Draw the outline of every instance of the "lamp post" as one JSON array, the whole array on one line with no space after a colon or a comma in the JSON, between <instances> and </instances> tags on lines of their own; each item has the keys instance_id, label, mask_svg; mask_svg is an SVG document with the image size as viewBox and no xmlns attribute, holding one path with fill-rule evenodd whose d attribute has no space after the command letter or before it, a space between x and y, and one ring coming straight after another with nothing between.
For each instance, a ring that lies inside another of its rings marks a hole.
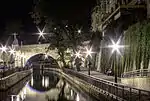
<instances>
[{"instance_id":1,"label":"lamp post","mask_svg":"<svg viewBox=\"0 0 150 101\"><path fill-rule=\"evenodd\" d=\"M5 63L5 54L7 51L7 47L2 45L0 49L2 53L2 58Z\"/></svg>"},{"instance_id":2,"label":"lamp post","mask_svg":"<svg viewBox=\"0 0 150 101\"><path fill-rule=\"evenodd\" d=\"M37 27L37 28L39 32L37 34L39 35L38 40L42 37L44 39L46 39L44 35L48 33L44 33L45 29L45 26L41 31L39 27Z\"/></svg>"},{"instance_id":3,"label":"lamp post","mask_svg":"<svg viewBox=\"0 0 150 101\"><path fill-rule=\"evenodd\" d=\"M112 44L107 46L109 47L107 48L112 48L112 55L114 52L114 67L115 79L115 83L117 83L118 70L117 65L118 60L117 53L120 55L121 55L121 53L119 49L122 48L126 47L124 46L126 45L120 45L121 38L118 38L120 39L116 42L113 40L111 40Z\"/></svg>"},{"instance_id":4,"label":"lamp post","mask_svg":"<svg viewBox=\"0 0 150 101\"><path fill-rule=\"evenodd\" d=\"M11 59L13 59L14 62L15 58L14 55L15 57L15 52L16 52L14 48L9 48L9 51L8 52L10 53L10 57L11 63L10 62L11 65L9 66L13 67L12 64L13 63Z\"/></svg>"},{"instance_id":5,"label":"lamp post","mask_svg":"<svg viewBox=\"0 0 150 101\"><path fill-rule=\"evenodd\" d=\"M79 51L75 53L75 57L76 55L75 59L75 63L77 71L80 71L81 63L80 65L81 60L80 59L82 55L81 56L80 49Z\"/></svg>"},{"instance_id":6,"label":"lamp post","mask_svg":"<svg viewBox=\"0 0 150 101\"><path fill-rule=\"evenodd\" d=\"M92 46L89 50L86 46L86 53L85 51L86 55L86 59L88 62L88 75L90 75L91 64L90 59L91 57L92 59L92 53L95 53L93 52L92 51Z\"/></svg>"},{"instance_id":7,"label":"lamp post","mask_svg":"<svg viewBox=\"0 0 150 101\"><path fill-rule=\"evenodd\" d=\"M0 48L0 49L2 53L2 57L4 65L3 72L4 74L5 69L6 63L5 58L5 54L7 51L7 47L2 45ZM3 73L3 77L4 75Z\"/></svg>"}]
</instances>

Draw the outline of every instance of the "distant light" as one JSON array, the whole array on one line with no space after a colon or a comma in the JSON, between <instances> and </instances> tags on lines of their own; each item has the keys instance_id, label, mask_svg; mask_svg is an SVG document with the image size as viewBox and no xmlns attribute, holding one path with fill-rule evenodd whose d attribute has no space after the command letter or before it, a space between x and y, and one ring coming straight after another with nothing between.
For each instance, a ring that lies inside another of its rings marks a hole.
<instances>
[{"instance_id":1,"label":"distant light","mask_svg":"<svg viewBox=\"0 0 150 101\"><path fill-rule=\"evenodd\" d=\"M44 56L44 59L48 59L48 55L46 53Z\"/></svg>"},{"instance_id":2,"label":"distant light","mask_svg":"<svg viewBox=\"0 0 150 101\"><path fill-rule=\"evenodd\" d=\"M41 31L39 27L36 28L38 29L39 33L37 33L39 36L39 40L42 36L43 39L45 39L44 35L47 33L44 33L45 29L45 26L42 31Z\"/></svg>"},{"instance_id":3,"label":"distant light","mask_svg":"<svg viewBox=\"0 0 150 101\"><path fill-rule=\"evenodd\" d=\"M10 53L12 55L14 55L15 51L15 49L14 48L10 48L9 54Z\"/></svg>"},{"instance_id":4,"label":"distant light","mask_svg":"<svg viewBox=\"0 0 150 101\"><path fill-rule=\"evenodd\" d=\"M76 58L80 58L81 56L80 51L79 51L75 53L76 57Z\"/></svg>"},{"instance_id":5,"label":"distant light","mask_svg":"<svg viewBox=\"0 0 150 101\"><path fill-rule=\"evenodd\" d=\"M57 28L54 28L55 31Z\"/></svg>"},{"instance_id":6,"label":"distant light","mask_svg":"<svg viewBox=\"0 0 150 101\"><path fill-rule=\"evenodd\" d=\"M7 48L7 47L2 45L0 49L2 52L6 52Z\"/></svg>"},{"instance_id":7,"label":"distant light","mask_svg":"<svg viewBox=\"0 0 150 101\"><path fill-rule=\"evenodd\" d=\"M79 35L81 32L80 28L78 31Z\"/></svg>"},{"instance_id":8,"label":"distant light","mask_svg":"<svg viewBox=\"0 0 150 101\"><path fill-rule=\"evenodd\" d=\"M86 46L86 50L85 54L86 52L86 57L90 56L91 57L92 57L92 53L95 53L93 52L92 51L92 46L89 50Z\"/></svg>"},{"instance_id":9,"label":"distant light","mask_svg":"<svg viewBox=\"0 0 150 101\"><path fill-rule=\"evenodd\" d=\"M68 27L68 25L64 26L67 27Z\"/></svg>"}]
</instances>

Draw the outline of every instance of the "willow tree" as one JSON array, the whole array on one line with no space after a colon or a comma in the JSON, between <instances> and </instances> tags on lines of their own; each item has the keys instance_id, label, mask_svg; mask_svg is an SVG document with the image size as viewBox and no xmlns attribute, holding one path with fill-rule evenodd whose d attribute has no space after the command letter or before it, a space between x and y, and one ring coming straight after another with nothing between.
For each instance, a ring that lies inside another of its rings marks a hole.
<instances>
[{"instance_id":1,"label":"willow tree","mask_svg":"<svg viewBox=\"0 0 150 101\"><path fill-rule=\"evenodd\" d=\"M125 34L124 38L125 40L125 44L130 46L127 48L125 48L124 61L125 67L126 71L131 71L137 69L147 69L149 64L150 58L150 33L149 35L150 31L150 23L147 21L142 21L144 22L139 22L135 24L128 28L128 29Z\"/></svg>"}]
</instances>

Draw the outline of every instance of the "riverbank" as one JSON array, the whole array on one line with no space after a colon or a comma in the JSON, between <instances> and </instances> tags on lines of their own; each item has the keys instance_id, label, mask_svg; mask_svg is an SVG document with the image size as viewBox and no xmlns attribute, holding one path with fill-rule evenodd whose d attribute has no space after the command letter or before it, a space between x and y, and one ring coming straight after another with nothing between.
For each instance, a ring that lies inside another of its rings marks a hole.
<instances>
[{"instance_id":1,"label":"riverbank","mask_svg":"<svg viewBox=\"0 0 150 101\"><path fill-rule=\"evenodd\" d=\"M19 72L16 72L12 74L0 79L0 90L2 91L6 90L14 85L26 77L32 73L32 70L30 69L28 70L23 71Z\"/></svg>"}]
</instances>

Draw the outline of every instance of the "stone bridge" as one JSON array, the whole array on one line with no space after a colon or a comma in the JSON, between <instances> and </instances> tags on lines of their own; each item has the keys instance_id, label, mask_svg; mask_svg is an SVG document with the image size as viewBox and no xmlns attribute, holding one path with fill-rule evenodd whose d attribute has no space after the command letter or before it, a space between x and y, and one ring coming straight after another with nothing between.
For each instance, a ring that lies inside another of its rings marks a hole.
<instances>
[{"instance_id":1,"label":"stone bridge","mask_svg":"<svg viewBox=\"0 0 150 101\"><path fill-rule=\"evenodd\" d=\"M49 44L35 44L31 45L23 45L16 51L15 56L15 67L18 66L24 66L29 59L38 54L46 54L51 57L56 60L60 57L59 56L57 53L57 49L52 49L50 50L46 53L47 47L48 49Z\"/></svg>"},{"instance_id":2,"label":"stone bridge","mask_svg":"<svg viewBox=\"0 0 150 101\"><path fill-rule=\"evenodd\" d=\"M57 52L57 51L56 47L55 49L51 49L46 53L47 47L48 49L49 44L34 44L30 45L23 45L16 48L18 49L16 49L14 54L12 56L9 51L8 49L6 52L0 53L1 61L6 62L7 65L10 65L10 67L21 67L25 66L25 65L29 59L30 59L36 55L40 54L47 54L47 56L53 58L51 59L59 60L59 56ZM60 67L62 66L62 63L59 61L57 61ZM68 49L66 52L67 54ZM69 52L71 53L70 49ZM11 62L12 61L14 62Z\"/></svg>"}]
</instances>

